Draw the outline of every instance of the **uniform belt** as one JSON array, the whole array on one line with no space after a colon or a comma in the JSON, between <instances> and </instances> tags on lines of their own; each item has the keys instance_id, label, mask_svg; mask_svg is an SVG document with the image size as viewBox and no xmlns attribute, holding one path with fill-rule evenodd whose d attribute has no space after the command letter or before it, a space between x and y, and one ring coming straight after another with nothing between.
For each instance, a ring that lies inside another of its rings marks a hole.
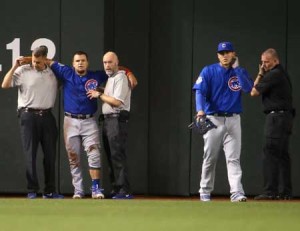
<instances>
[{"instance_id":1,"label":"uniform belt","mask_svg":"<svg viewBox=\"0 0 300 231\"><path fill-rule=\"evenodd\" d=\"M273 114L282 113L289 112L289 110L273 110L271 111L267 111L266 114Z\"/></svg>"},{"instance_id":2,"label":"uniform belt","mask_svg":"<svg viewBox=\"0 0 300 231\"><path fill-rule=\"evenodd\" d=\"M103 117L106 118L117 118L121 115L118 113L111 113L109 114L103 114Z\"/></svg>"},{"instance_id":3,"label":"uniform belt","mask_svg":"<svg viewBox=\"0 0 300 231\"><path fill-rule=\"evenodd\" d=\"M51 112L51 108L45 109L35 108L23 107L19 109L21 112L30 112L41 115L46 113Z\"/></svg>"},{"instance_id":4,"label":"uniform belt","mask_svg":"<svg viewBox=\"0 0 300 231\"><path fill-rule=\"evenodd\" d=\"M213 114L208 114L210 115L218 117L232 117L236 115L238 115L238 113L211 113Z\"/></svg>"},{"instance_id":5,"label":"uniform belt","mask_svg":"<svg viewBox=\"0 0 300 231\"><path fill-rule=\"evenodd\" d=\"M65 116L77 119L87 119L93 117L93 114L74 114L66 112L64 114Z\"/></svg>"}]
</instances>

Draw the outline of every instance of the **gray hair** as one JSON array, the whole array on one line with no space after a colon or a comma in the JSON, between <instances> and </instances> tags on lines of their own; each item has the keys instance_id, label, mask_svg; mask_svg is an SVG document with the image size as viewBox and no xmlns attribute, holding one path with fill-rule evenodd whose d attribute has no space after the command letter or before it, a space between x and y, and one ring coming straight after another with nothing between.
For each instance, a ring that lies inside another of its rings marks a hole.
<instances>
[{"instance_id":1,"label":"gray hair","mask_svg":"<svg viewBox=\"0 0 300 231\"><path fill-rule=\"evenodd\" d=\"M279 56L277 52L274 48L270 48L266 50L263 52L263 55L269 55L273 58L277 59L279 62Z\"/></svg>"},{"instance_id":2,"label":"gray hair","mask_svg":"<svg viewBox=\"0 0 300 231\"><path fill-rule=\"evenodd\" d=\"M39 57L47 57L48 52L48 48L46 46L42 45L43 46L40 46L34 49L32 53L34 55L32 56Z\"/></svg>"}]
</instances>

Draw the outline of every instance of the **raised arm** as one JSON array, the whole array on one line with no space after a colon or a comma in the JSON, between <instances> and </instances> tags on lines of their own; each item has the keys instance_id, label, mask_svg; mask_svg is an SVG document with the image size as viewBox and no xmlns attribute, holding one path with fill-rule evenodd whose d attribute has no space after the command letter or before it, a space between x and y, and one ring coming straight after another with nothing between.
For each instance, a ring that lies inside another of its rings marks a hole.
<instances>
[{"instance_id":1,"label":"raised arm","mask_svg":"<svg viewBox=\"0 0 300 231\"><path fill-rule=\"evenodd\" d=\"M127 68L122 66L117 67L120 69L118 70L122 70L126 72L125 73L129 81L131 89L135 88L136 87L138 83L136 78L135 76L130 69Z\"/></svg>"},{"instance_id":2,"label":"raised arm","mask_svg":"<svg viewBox=\"0 0 300 231\"><path fill-rule=\"evenodd\" d=\"M13 75L16 69L20 66L24 64L26 64L26 62L24 62L24 57L21 57L17 59L14 64L11 68L6 74L3 80L2 84L2 88L8 88L12 87L12 81Z\"/></svg>"},{"instance_id":3,"label":"raised arm","mask_svg":"<svg viewBox=\"0 0 300 231\"><path fill-rule=\"evenodd\" d=\"M265 73L264 68L263 70L263 65L259 65L259 71L256 78L254 82L254 85L252 89L250 94L252 95L250 96L259 96L260 94L255 87L262 79Z\"/></svg>"}]
</instances>

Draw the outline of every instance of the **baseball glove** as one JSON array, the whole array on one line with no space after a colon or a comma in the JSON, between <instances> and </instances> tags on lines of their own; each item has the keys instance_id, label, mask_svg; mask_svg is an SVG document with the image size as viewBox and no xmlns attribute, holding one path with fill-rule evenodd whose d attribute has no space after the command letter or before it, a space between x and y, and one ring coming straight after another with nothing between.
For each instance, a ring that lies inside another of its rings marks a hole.
<instances>
[{"instance_id":1,"label":"baseball glove","mask_svg":"<svg viewBox=\"0 0 300 231\"><path fill-rule=\"evenodd\" d=\"M200 118L199 118L196 116L195 115L194 121L187 127L190 129L195 132L200 133L198 134L203 135L205 134L210 130L217 127L210 119L205 116L203 116Z\"/></svg>"}]
</instances>

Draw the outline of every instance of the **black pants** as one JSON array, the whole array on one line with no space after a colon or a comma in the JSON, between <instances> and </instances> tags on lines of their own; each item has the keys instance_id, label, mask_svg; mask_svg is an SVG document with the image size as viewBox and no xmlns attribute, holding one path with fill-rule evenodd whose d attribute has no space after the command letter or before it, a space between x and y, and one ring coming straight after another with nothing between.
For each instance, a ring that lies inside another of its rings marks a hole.
<instances>
[{"instance_id":1,"label":"black pants","mask_svg":"<svg viewBox=\"0 0 300 231\"><path fill-rule=\"evenodd\" d=\"M20 128L23 151L25 155L26 162L26 166L27 188L29 192L39 192L39 185L36 167L37 151L40 142L44 155L43 162L45 184L44 193L50 193L55 192L55 167L56 151L57 131L57 127L55 119L53 115L50 111L40 114L35 112L20 112L19 119Z\"/></svg>"},{"instance_id":2,"label":"black pants","mask_svg":"<svg viewBox=\"0 0 300 231\"><path fill-rule=\"evenodd\" d=\"M291 171L291 167L289 151L289 141L292 127L293 115L289 112L282 113L271 113L266 116L265 131L265 142L263 160L264 186L264 190L266 194L276 195L278 194L288 195L292 195Z\"/></svg>"},{"instance_id":3,"label":"black pants","mask_svg":"<svg viewBox=\"0 0 300 231\"><path fill-rule=\"evenodd\" d=\"M110 175L110 180L112 184L113 190L116 193L121 193L125 194L130 193L130 187L128 177L128 170L126 161L127 159L126 151L128 131L128 119L119 117L114 117L110 118L105 118L102 122L102 135L104 148L106 153L109 167Z\"/></svg>"}]
</instances>

